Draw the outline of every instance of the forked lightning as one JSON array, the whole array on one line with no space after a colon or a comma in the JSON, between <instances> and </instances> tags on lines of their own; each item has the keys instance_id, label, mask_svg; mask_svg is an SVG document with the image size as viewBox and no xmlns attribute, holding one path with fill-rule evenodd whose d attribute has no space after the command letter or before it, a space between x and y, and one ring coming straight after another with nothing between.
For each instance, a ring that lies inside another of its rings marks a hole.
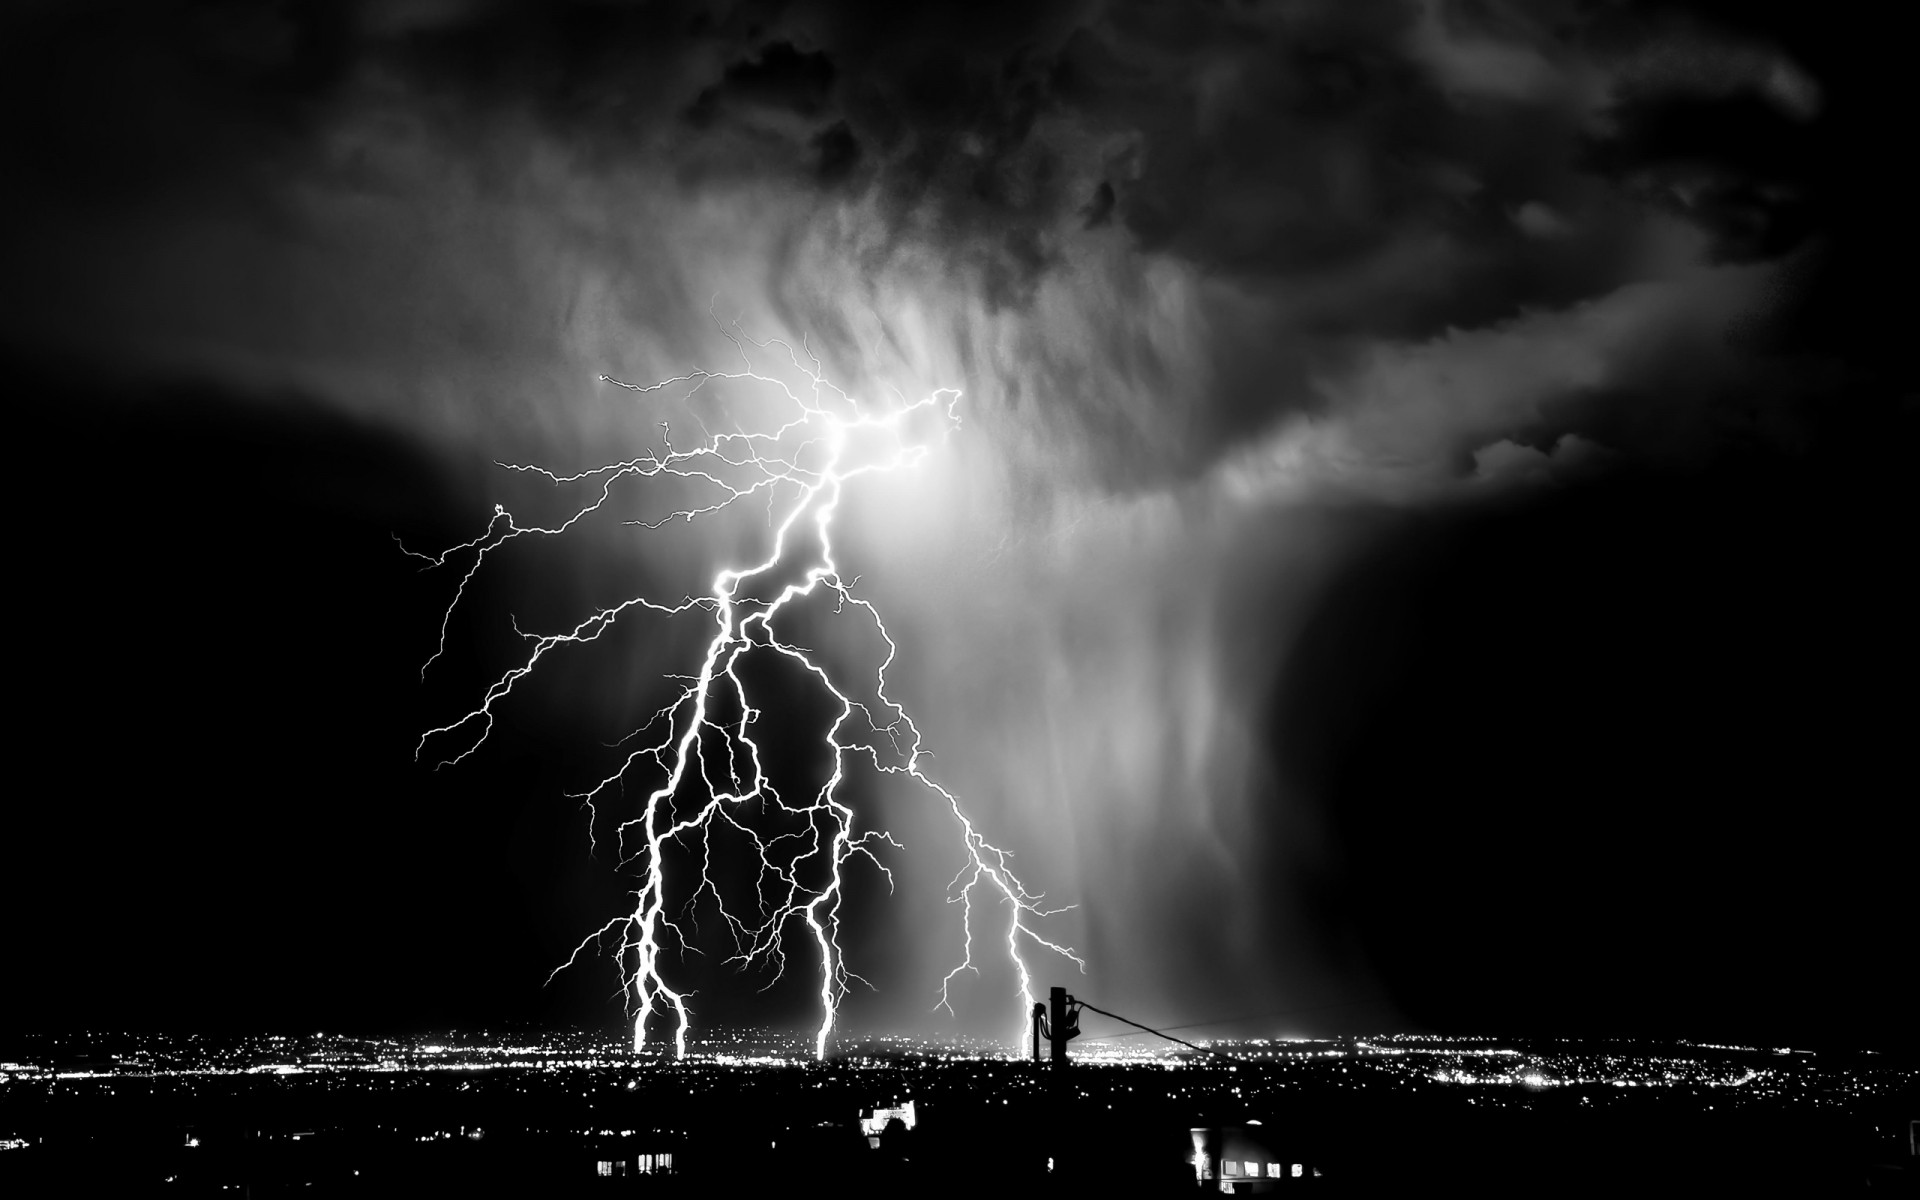
<instances>
[{"instance_id":1,"label":"forked lightning","mask_svg":"<svg viewBox=\"0 0 1920 1200\"><path fill-rule=\"evenodd\" d=\"M959 392L949 389L873 409L825 380L818 359L776 339L760 342L723 330L740 354L739 371L695 372L643 386L601 376L601 381L646 397L684 386L688 396L718 381L774 389L789 416L765 431L708 432L692 447L677 447L663 422L663 449L567 476L529 465L500 465L589 491L588 500L556 525L522 525L499 504L482 535L435 555L406 551L434 568L465 566L422 674L445 651L451 616L489 555L521 536L558 536L609 505L620 479L674 476L711 499L635 525L650 529L678 519L691 522L755 498L767 505L770 545L760 560L718 570L706 594L664 603L635 595L552 634L523 633L525 658L494 681L475 709L422 735L415 756L449 766L475 753L493 730L496 709L551 651L595 640L636 609L671 618L704 612L714 626L695 674L627 740L643 743L579 798L593 807L634 777L656 780L641 807L617 826L621 862L639 872L633 907L582 940L557 974L591 945L615 945L633 1020L635 1050L644 1050L654 1017L671 1013L675 1054L685 1056L692 1014L688 991L669 980L668 955L690 947L681 925L706 894L721 912L736 949L731 964L787 969L787 937L799 933L818 955L820 1020L814 1054L824 1059L840 1005L853 979L839 943L846 868L864 857L893 882L875 850L892 837L862 824L845 795L849 768L864 762L881 775L906 775L945 806L957 826L963 853L948 898L960 907L961 961L942 979L937 1006L952 1010L950 988L961 971L974 970L976 904L1005 904L1005 945L1018 980L1021 1037L1034 988L1023 950L1035 945L1084 966L1072 950L1040 934L1034 922L1053 912L1012 873L1009 854L983 837L954 794L928 775L922 732L886 689L897 647L876 610L840 573L831 537L834 518L850 480L914 465L931 451L917 428L956 429ZM774 786L752 733L759 716L738 668L747 654L780 654L815 679L837 710L822 740L827 779L809 801L796 804ZM866 619L884 646L864 699L836 680L818 655L783 638L778 620L791 604L823 591L837 616ZM754 909L736 913L715 885L711 864L717 830L759 857ZM756 370L748 347L782 350L804 388ZM691 851L667 862L669 843ZM692 875L676 881L683 856Z\"/></svg>"}]
</instances>

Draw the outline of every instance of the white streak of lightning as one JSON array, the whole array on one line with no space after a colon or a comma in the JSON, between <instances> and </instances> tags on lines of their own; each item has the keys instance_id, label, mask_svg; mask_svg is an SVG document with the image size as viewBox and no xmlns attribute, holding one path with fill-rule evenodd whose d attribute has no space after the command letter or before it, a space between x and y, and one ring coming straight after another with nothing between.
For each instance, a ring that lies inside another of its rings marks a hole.
<instances>
[{"instance_id":1,"label":"white streak of lightning","mask_svg":"<svg viewBox=\"0 0 1920 1200\"><path fill-rule=\"evenodd\" d=\"M850 760L863 756L879 774L908 776L940 799L957 824L965 854L947 899L961 908L962 958L941 981L938 1004L952 1013L950 988L958 974L973 970L975 901L994 897L1009 909L1004 942L1018 978L1022 1039L1034 991L1022 944L1029 941L1085 967L1072 950L1041 935L1031 922L1054 913L1012 873L1009 854L983 837L954 794L926 774L922 731L887 691L887 673L899 650L873 605L855 594L835 562L830 525L850 479L917 464L929 449L905 437L908 419L924 411L957 428L958 390L945 389L874 412L824 379L810 350L804 363L785 341L747 341L762 350L777 345L810 385L798 393L779 378L757 373L737 331L722 328L742 358L738 372L699 371L642 386L603 376L600 380L643 396L685 384L690 395L714 381L749 381L779 389L795 414L770 432L709 433L692 448L677 448L663 423L663 450L567 476L521 463L502 467L594 489L592 499L556 525L522 525L500 504L482 535L432 556L400 548L434 568L470 560L442 617L437 644L421 674L444 653L451 616L488 556L522 535L559 536L609 504L617 480L669 475L715 489L715 501L635 524L648 528L716 513L750 497L765 495L773 528L771 548L760 562L718 571L707 594L668 604L637 596L594 613L561 633L520 634L530 646L523 661L497 678L474 709L421 735L415 758L427 755L429 744L455 746L437 765L456 765L479 749L493 729L495 710L551 651L594 641L634 608L672 617L703 609L715 622L697 673L629 739L665 723L664 738L629 753L616 769L578 797L589 807L634 771L650 765L662 776L638 814L617 826L622 863L638 863L641 881L631 910L583 939L555 973L575 963L584 949L614 935L639 1051L655 1013L673 1013L675 1055L684 1056L691 1017L687 994L668 983L662 955L690 944L668 911L667 845L697 840L700 880L679 911L689 913L703 893L712 895L737 950L728 961L744 967L770 963L777 980L786 968L786 938L799 924L819 957L821 1017L815 1053L823 1059L841 1002L853 979L838 941L845 864L864 856L892 883L892 874L873 851L877 843L899 844L881 830L857 830L857 814L840 796ZM808 804L791 804L769 781L749 728L759 718L736 667L754 648L778 652L812 675L840 706L823 740L833 766L826 782ZM842 689L818 660L776 634L775 619L789 604L825 588L840 614L850 607L863 612L887 647L871 681L884 721ZM759 853L758 911L745 919L728 908L709 872L712 831L720 825L742 834ZM794 567L796 532L810 518L819 549L800 577L766 598L752 584ZM797 829L766 837L748 822L755 802L798 821ZM740 715L729 728L709 714L716 692L730 696ZM885 452L863 458L849 446L855 435L876 435ZM718 766L710 762L706 734L718 736L725 752ZM750 782L741 781L741 761L750 765Z\"/></svg>"}]
</instances>

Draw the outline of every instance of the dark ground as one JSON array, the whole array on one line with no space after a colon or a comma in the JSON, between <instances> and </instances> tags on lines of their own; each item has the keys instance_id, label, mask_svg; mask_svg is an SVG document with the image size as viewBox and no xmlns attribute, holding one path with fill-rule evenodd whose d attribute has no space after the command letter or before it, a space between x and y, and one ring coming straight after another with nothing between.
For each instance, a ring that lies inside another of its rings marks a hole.
<instances>
[{"instance_id":1,"label":"dark ground","mask_svg":"<svg viewBox=\"0 0 1920 1200\"><path fill-rule=\"evenodd\" d=\"M103 1077L82 1083L16 1080L0 1091L0 1125L39 1144L0 1154L0 1193L7 1195L360 1195L981 1194L1185 1195L1195 1193L1190 1128L1258 1119L1279 1152L1322 1173L1277 1186L1340 1195L1405 1195L1438 1187L1480 1193L1608 1194L1687 1191L1734 1195L1912 1194L1916 1170L1906 1151L1907 1121L1920 1115L1920 1093L1838 1085L1816 1100L1745 1099L1729 1088L1439 1086L1410 1071L1361 1088L1273 1064L1188 1068L1077 1066L1066 1102L1052 1095L1042 1066L979 1061L950 1065L606 1069L178 1078ZM853 1121L858 1109L912 1095L919 1127L893 1130L872 1150ZM675 1154L676 1178L597 1177L595 1164L665 1151Z\"/></svg>"}]
</instances>

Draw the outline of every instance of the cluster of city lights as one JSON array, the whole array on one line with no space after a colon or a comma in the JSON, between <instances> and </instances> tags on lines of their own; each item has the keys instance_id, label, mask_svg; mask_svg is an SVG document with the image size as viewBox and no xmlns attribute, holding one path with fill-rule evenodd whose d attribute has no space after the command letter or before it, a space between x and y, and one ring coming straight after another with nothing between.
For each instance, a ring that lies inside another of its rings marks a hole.
<instances>
[{"instance_id":1,"label":"cluster of city lights","mask_svg":"<svg viewBox=\"0 0 1920 1200\"><path fill-rule=\"evenodd\" d=\"M1216 1039L1203 1044L1207 1053L1169 1044L1114 1039L1075 1041L1073 1054L1091 1082L1107 1069L1151 1068L1179 1072L1185 1082L1167 1084L1175 1097L1226 1096L1246 1100L1298 1086L1353 1088L1433 1085L1518 1092L1560 1088L1699 1090L1830 1104L1912 1086L1914 1073L1893 1065L1826 1063L1805 1052L1685 1043L1573 1042L1499 1043L1491 1039L1389 1035L1362 1039ZM1040 1086L1026 1059L988 1041L887 1035L851 1040L829 1064L817 1064L806 1033L735 1029L695 1045L684 1058L666 1059L611 1047L594 1033L366 1039L326 1035L214 1039L121 1034L109 1039L119 1050L80 1058L50 1052L43 1058L0 1062L0 1086L52 1083L86 1084L138 1078L375 1076L397 1078L496 1073L505 1079L602 1077L631 1090L655 1074L689 1083L763 1070L975 1072L1014 1092Z\"/></svg>"}]
</instances>

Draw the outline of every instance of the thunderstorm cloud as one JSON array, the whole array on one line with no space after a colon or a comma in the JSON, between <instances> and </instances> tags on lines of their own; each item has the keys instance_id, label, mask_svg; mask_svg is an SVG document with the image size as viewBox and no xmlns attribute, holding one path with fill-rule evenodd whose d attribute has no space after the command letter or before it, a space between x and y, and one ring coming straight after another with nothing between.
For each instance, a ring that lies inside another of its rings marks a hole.
<instances>
[{"instance_id":1,"label":"thunderstorm cloud","mask_svg":"<svg viewBox=\"0 0 1920 1200\"><path fill-rule=\"evenodd\" d=\"M1728 439L1791 439L1800 367L1759 366L1755 351L1814 253L1808 184L1795 165L1690 137L1688 121L1710 110L1789 140L1828 104L1821 79L1780 46L1702 18L1626 3L1283 3L414 3L33 5L7 18L5 126L20 172L7 200L5 319L14 344L112 378L205 377L259 396L302 394L419 443L452 473L480 478L496 459L574 469L631 455L660 418L595 378L659 379L728 358L714 319L811 348L836 383L865 396L961 387L963 430L942 458L847 514L862 586L897 623L900 690L927 730L941 772L1051 899L1079 905L1057 927L1089 957L1085 990L1146 1013L1314 1004L1367 976L1346 945L1277 894L1273 877L1324 867L1326 835L1274 759L1260 722L1317 589L1395 512L1460 505L1711 453ZM910 1011L955 947L946 933L918 938L883 1009ZM896 899L898 933L942 927L935 860L932 889ZM657 553L704 562L686 538Z\"/></svg>"}]
</instances>

